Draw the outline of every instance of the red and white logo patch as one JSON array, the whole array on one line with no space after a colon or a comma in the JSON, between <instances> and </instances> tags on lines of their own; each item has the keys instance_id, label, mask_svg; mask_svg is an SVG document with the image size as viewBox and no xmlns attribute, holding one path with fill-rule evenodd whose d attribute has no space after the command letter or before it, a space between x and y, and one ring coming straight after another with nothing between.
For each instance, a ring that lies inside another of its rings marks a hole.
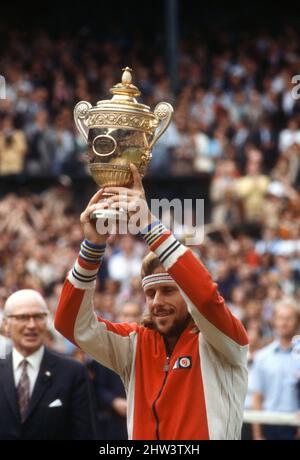
<instances>
[{"instance_id":1,"label":"red and white logo patch","mask_svg":"<svg viewBox=\"0 0 300 460\"><path fill-rule=\"evenodd\" d=\"M190 357L184 357L182 358L181 358L179 362L179 366L183 368L187 368L190 367L191 363L190 359L188 358Z\"/></svg>"},{"instance_id":2,"label":"red and white logo patch","mask_svg":"<svg viewBox=\"0 0 300 460\"><path fill-rule=\"evenodd\" d=\"M184 357L179 357L176 361L173 367L173 369L177 369L181 368L182 369L186 369L191 368L192 364L191 356L182 356Z\"/></svg>"}]
</instances>

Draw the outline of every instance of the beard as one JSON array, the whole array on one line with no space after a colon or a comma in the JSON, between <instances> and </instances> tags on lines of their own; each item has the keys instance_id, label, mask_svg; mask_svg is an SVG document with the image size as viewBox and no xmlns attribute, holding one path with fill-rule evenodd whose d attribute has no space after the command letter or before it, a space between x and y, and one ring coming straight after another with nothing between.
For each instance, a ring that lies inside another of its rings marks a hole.
<instances>
[{"instance_id":1,"label":"beard","mask_svg":"<svg viewBox=\"0 0 300 460\"><path fill-rule=\"evenodd\" d=\"M157 327L158 330L163 336L171 338L172 337L179 337L184 330L190 322L192 319L189 313L184 319L175 319L169 329L165 332L160 332L159 328Z\"/></svg>"}]
</instances>

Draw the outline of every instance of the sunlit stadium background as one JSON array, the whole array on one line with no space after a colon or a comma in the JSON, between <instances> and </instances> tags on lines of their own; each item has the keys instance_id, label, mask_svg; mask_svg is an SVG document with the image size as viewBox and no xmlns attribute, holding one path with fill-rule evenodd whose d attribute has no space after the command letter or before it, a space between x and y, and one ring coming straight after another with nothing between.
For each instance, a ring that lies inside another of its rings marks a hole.
<instances>
[{"instance_id":1,"label":"sunlit stadium background","mask_svg":"<svg viewBox=\"0 0 300 460\"><path fill-rule=\"evenodd\" d=\"M171 102L175 112L172 124L153 150L153 158L144 182L148 200L154 198L205 199L205 241L192 248L206 263L229 307L243 322L248 331L250 343L249 364L250 371L257 351L274 340L273 312L277 301L287 297L300 304L300 104L296 85L300 71L300 14L283 1L270 7L258 1L234 6L182 0L144 2L73 2L69 5L54 1L45 5L23 3L17 6L7 3L0 6L0 155L0 312L8 295L21 288L35 288L44 295L53 315L64 278L76 257L82 235L78 217L96 187L87 169L86 146L75 127L72 112L79 99L95 103L110 96L109 89L120 80L121 69L127 65L133 69L134 84L142 91L141 101L153 108L160 101ZM140 262L147 249L140 238L128 236L113 238L99 276L95 301L97 311L109 320L118 320L124 303L135 303L142 314L144 301L139 281ZM246 412L248 421L267 420L271 423L296 426L295 408L300 409L300 354L294 353L299 362L299 374L293 376L295 402L287 408L280 400L265 417ZM108 401L100 397L98 402L99 439L125 436ZM51 328L47 345L86 363L92 371L93 363ZM174 221L173 230L183 239L188 226ZM245 410L252 409L250 385ZM244 437L252 436L247 428Z\"/></svg>"}]
</instances>

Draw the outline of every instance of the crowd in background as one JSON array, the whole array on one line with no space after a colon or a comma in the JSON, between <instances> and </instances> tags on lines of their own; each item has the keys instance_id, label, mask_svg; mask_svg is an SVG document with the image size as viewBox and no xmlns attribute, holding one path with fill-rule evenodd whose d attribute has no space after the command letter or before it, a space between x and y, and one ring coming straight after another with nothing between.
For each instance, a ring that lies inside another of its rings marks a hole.
<instances>
[{"instance_id":1,"label":"crowd in background","mask_svg":"<svg viewBox=\"0 0 300 460\"><path fill-rule=\"evenodd\" d=\"M86 33L74 38L66 37L52 38L44 31L33 33L11 31L5 48L0 56L0 69L6 80L6 99L1 101L0 174L58 175L64 172L69 174L84 173L84 160L85 142L76 131L72 114L74 106L79 100L86 100L95 105L97 101L110 97L109 89L120 80L122 67L129 63L133 69L133 80L142 92L141 101L153 108L156 103L164 100L173 103L175 110L174 121L154 151L151 169L153 173L161 172L161 166L165 165L168 173L175 175L194 174L205 172L220 177L229 168L234 176L249 174L247 160L252 160L251 149L255 146L261 153L260 171L272 173L292 186L298 181L299 133L299 101L297 97L297 89L290 79L299 72L298 33L291 27L286 27L279 37L263 31L252 36L241 32L236 36L224 31L215 36L212 44L209 37L181 40L178 56L178 87L175 94L167 71L167 64L162 52L154 45L152 51L143 49L143 43L129 44L121 40L100 42ZM224 159L234 163L231 168L224 166Z\"/></svg>"},{"instance_id":2,"label":"crowd in background","mask_svg":"<svg viewBox=\"0 0 300 460\"><path fill-rule=\"evenodd\" d=\"M300 72L300 36L294 28L286 27L279 37L263 31L252 37L242 33L233 45L230 32L222 32L214 38L214 47L201 38L181 41L179 52L179 86L174 94L163 55L156 50L152 60L146 60L142 53L142 44L133 44L128 53L128 44L117 41L98 42L90 36L52 38L42 31L34 37L13 31L4 52L0 57L0 72L6 78L6 99L0 101L0 176L37 177L88 176L85 158L85 142L76 131L72 116L73 106L80 100L87 100L94 105L98 100L110 98L109 89L120 80L122 67L128 64L132 67L134 84L142 91L141 101L153 108L159 101L168 101L174 105L174 120L154 149L148 177L211 175L208 199L212 210L204 242L192 248L201 257L218 284L220 292L233 312L243 321L249 333L251 354L273 340L274 334L272 319L274 307L279 300L288 297L300 303L300 105L292 78ZM65 275L75 260L82 236L73 189L66 183L60 183L38 194L30 193L19 195L10 190L0 198L0 308L12 292L25 288L37 289L44 295L53 315ZM139 277L141 261L147 250L139 236L115 236L109 245L99 277L95 301L96 311L109 320L118 320L125 303L134 303L141 315L145 305ZM49 335L49 344L60 352L72 354L79 359L87 359L51 329ZM123 62L124 47L131 62Z\"/></svg>"}]
</instances>

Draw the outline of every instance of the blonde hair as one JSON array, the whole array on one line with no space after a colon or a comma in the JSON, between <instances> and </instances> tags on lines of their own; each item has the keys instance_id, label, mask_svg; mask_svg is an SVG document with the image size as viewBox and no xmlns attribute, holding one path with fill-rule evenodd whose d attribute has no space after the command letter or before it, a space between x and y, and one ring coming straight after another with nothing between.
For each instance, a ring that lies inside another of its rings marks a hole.
<instances>
[{"instance_id":1,"label":"blonde hair","mask_svg":"<svg viewBox=\"0 0 300 460\"><path fill-rule=\"evenodd\" d=\"M141 273L141 277L143 278L146 276L152 275L157 268L161 267L163 272L165 272L165 270L158 257L156 254L150 251L144 258L142 262Z\"/></svg>"}]
</instances>

